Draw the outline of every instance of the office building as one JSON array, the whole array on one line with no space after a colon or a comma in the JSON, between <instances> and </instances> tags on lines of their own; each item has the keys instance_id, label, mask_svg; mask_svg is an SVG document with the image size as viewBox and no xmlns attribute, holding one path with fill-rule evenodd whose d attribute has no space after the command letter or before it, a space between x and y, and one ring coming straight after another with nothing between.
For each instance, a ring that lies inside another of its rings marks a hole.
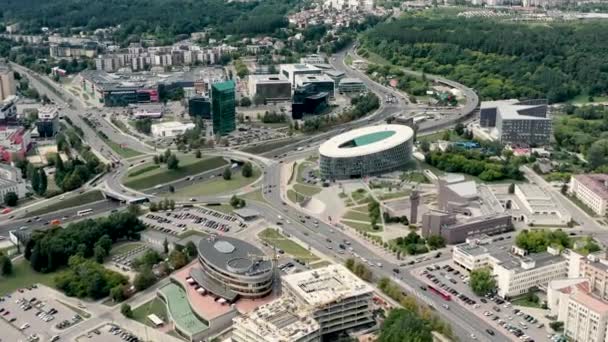
<instances>
[{"instance_id":1,"label":"office building","mask_svg":"<svg viewBox=\"0 0 608 342\"><path fill-rule=\"evenodd\" d=\"M151 132L154 137L175 137L179 135L184 134L187 130L195 128L195 123L184 123L173 121L168 122L164 122L151 125Z\"/></svg>"},{"instance_id":2,"label":"office building","mask_svg":"<svg viewBox=\"0 0 608 342\"><path fill-rule=\"evenodd\" d=\"M329 180L357 178L400 170L404 170L411 159L414 132L411 128L401 125L378 125L352 130L332 138L324 143L319 147L320 163L320 173L322 178Z\"/></svg>"},{"instance_id":3,"label":"office building","mask_svg":"<svg viewBox=\"0 0 608 342\"><path fill-rule=\"evenodd\" d=\"M281 64L279 68L279 72L288 79L292 86L292 88L296 88L296 75L317 75L321 74L321 69L312 65L306 64Z\"/></svg>"},{"instance_id":4,"label":"office building","mask_svg":"<svg viewBox=\"0 0 608 342\"><path fill-rule=\"evenodd\" d=\"M325 58L317 54L311 54L300 58L300 64L304 64L315 65L325 64Z\"/></svg>"},{"instance_id":5,"label":"office building","mask_svg":"<svg viewBox=\"0 0 608 342\"><path fill-rule=\"evenodd\" d=\"M520 146L537 146L549 144L552 132L552 121L547 112L548 107L546 100L531 100L527 101L507 100L500 101L486 101L481 103L480 114L480 126L491 129L494 135L501 143Z\"/></svg>"},{"instance_id":6,"label":"office building","mask_svg":"<svg viewBox=\"0 0 608 342\"><path fill-rule=\"evenodd\" d=\"M202 96L196 96L188 99L188 112L190 116L194 118L199 117L203 119L212 119L211 106L211 101L208 97Z\"/></svg>"},{"instance_id":7,"label":"office building","mask_svg":"<svg viewBox=\"0 0 608 342\"><path fill-rule=\"evenodd\" d=\"M235 108L236 104L235 93L235 85L234 81L230 80L224 82L214 83L211 88L212 113L213 123L213 130L214 134L223 136L233 132L236 128L236 112Z\"/></svg>"},{"instance_id":8,"label":"office building","mask_svg":"<svg viewBox=\"0 0 608 342\"><path fill-rule=\"evenodd\" d=\"M27 193L26 184L22 177L21 170L17 168L7 164L0 164L0 198L5 198L3 196L9 192L14 192L20 199L25 197L26 193Z\"/></svg>"},{"instance_id":9,"label":"office building","mask_svg":"<svg viewBox=\"0 0 608 342\"><path fill-rule=\"evenodd\" d=\"M37 130L40 137L53 137L59 130L59 111L57 107L53 106L45 106L40 108L38 112L38 119L36 123Z\"/></svg>"},{"instance_id":10,"label":"office building","mask_svg":"<svg viewBox=\"0 0 608 342\"><path fill-rule=\"evenodd\" d=\"M15 83L13 71L9 69L7 65L0 65L0 103L12 96L16 95L16 83Z\"/></svg>"},{"instance_id":11,"label":"office building","mask_svg":"<svg viewBox=\"0 0 608 342\"><path fill-rule=\"evenodd\" d=\"M373 325L374 321L372 310L373 289L366 283L357 277L342 265L333 264L322 268L283 276L282 282L285 292L294 298L294 304L301 307L308 308L312 314L308 315L319 323L321 335L346 331Z\"/></svg>"},{"instance_id":12,"label":"office building","mask_svg":"<svg viewBox=\"0 0 608 342\"><path fill-rule=\"evenodd\" d=\"M292 102L292 119L303 119L304 115L317 115L325 111L329 104L329 93L325 92L318 92L313 85L307 83L307 85L297 88L294 91Z\"/></svg>"},{"instance_id":13,"label":"office building","mask_svg":"<svg viewBox=\"0 0 608 342\"><path fill-rule=\"evenodd\" d=\"M594 292L601 298L608 301L608 261L605 256L594 255L592 254L580 263L580 276L590 280L590 291Z\"/></svg>"},{"instance_id":14,"label":"office building","mask_svg":"<svg viewBox=\"0 0 608 342\"><path fill-rule=\"evenodd\" d=\"M279 74L277 75L249 75L248 80L249 94L252 99L261 99L265 103L272 102L289 101L291 98L291 84L285 76Z\"/></svg>"},{"instance_id":15,"label":"office building","mask_svg":"<svg viewBox=\"0 0 608 342\"><path fill-rule=\"evenodd\" d=\"M320 334L320 328L318 322L310 316L310 311L295 304L294 298L286 294L283 297L269 303L261 306L252 312L233 319L232 341L237 342L314 342L321 341Z\"/></svg>"},{"instance_id":16,"label":"office building","mask_svg":"<svg viewBox=\"0 0 608 342\"><path fill-rule=\"evenodd\" d=\"M529 224L542 225L546 225L567 226L571 220L571 216L566 209L561 206L557 200L553 199L552 195L536 184L521 183L515 185L514 193L515 197L511 200L510 209L512 216L522 218L523 216L523 221Z\"/></svg>"},{"instance_id":17,"label":"office building","mask_svg":"<svg viewBox=\"0 0 608 342\"><path fill-rule=\"evenodd\" d=\"M295 75L295 87L297 88L308 85L312 86L313 91L320 93L324 92L328 93L330 98L333 98L335 95L335 84L334 80L327 75L323 74L319 74L315 75Z\"/></svg>"},{"instance_id":18,"label":"office building","mask_svg":"<svg viewBox=\"0 0 608 342\"><path fill-rule=\"evenodd\" d=\"M79 57L95 58L97 55L97 44L93 42L89 42L81 44L73 44L65 42L60 43L51 43L49 46L49 55L53 58L81 58Z\"/></svg>"},{"instance_id":19,"label":"office building","mask_svg":"<svg viewBox=\"0 0 608 342\"><path fill-rule=\"evenodd\" d=\"M338 84L338 88L340 93L347 93L362 92L366 91L366 86L364 82L357 78L344 78L340 80Z\"/></svg>"},{"instance_id":20,"label":"office building","mask_svg":"<svg viewBox=\"0 0 608 342\"><path fill-rule=\"evenodd\" d=\"M147 119L145 118L154 119L159 119L163 117L165 109L164 105L158 104L139 104L137 105L129 105L129 107L131 114L134 119Z\"/></svg>"},{"instance_id":21,"label":"office building","mask_svg":"<svg viewBox=\"0 0 608 342\"><path fill-rule=\"evenodd\" d=\"M8 124L12 122L16 122L18 113L16 103L18 97L12 95L0 102L0 122L4 124Z\"/></svg>"},{"instance_id":22,"label":"office building","mask_svg":"<svg viewBox=\"0 0 608 342\"><path fill-rule=\"evenodd\" d=\"M497 283L497 294L504 298L510 298L522 295L528 292L530 288L546 289L550 281L567 277L571 268L577 268L578 257L572 258L569 250L561 254L558 249L549 247L546 252L530 254L515 246L510 246L506 243L495 242L490 239L481 240L469 239L468 242L455 246L452 251L452 261L469 271L484 267L492 268L492 273Z\"/></svg>"},{"instance_id":23,"label":"office building","mask_svg":"<svg viewBox=\"0 0 608 342\"><path fill-rule=\"evenodd\" d=\"M198 245L198 259L201 267L191 270L190 276L206 291L229 302L233 302L240 297L252 299L266 296L271 292L274 279L274 262L265 256L260 249L244 241L229 237L223 236L221 237L210 237L201 239Z\"/></svg>"},{"instance_id":24,"label":"office building","mask_svg":"<svg viewBox=\"0 0 608 342\"><path fill-rule=\"evenodd\" d=\"M608 174L580 174L571 176L569 188L569 192L583 203L599 216L604 216L608 213L607 209L608 205Z\"/></svg>"},{"instance_id":25,"label":"office building","mask_svg":"<svg viewBox=\"0 0 608 342\"><path fill-rule=\"evenodd\" d=\"M562 279L553 281L549 284L547 293L548 305L552 315L557 317L557 320L564 323L564 334L569 341L578 342L603 342L607 340L608 316L608 303L595 295L591 290L591 280L584 278L578 278L576 279Z\"/></svg>"},{"instance_id":26,"label":"office building","mask_svg":"<svg viewBox=\"0 0 608 342\"><path fill-rule=\"evenodd\" d=\"M478 185L473 181L466 181L463 176L450 174L437 180L438 194L437 207L433 208L422 216L422 236L427 237L434 235L440 235L450 244L461 243L470 237L482 234L493 235L513 230L512 216L504 212L504 208L492 192L484 185Z\"/></svg>"}]
</instances>

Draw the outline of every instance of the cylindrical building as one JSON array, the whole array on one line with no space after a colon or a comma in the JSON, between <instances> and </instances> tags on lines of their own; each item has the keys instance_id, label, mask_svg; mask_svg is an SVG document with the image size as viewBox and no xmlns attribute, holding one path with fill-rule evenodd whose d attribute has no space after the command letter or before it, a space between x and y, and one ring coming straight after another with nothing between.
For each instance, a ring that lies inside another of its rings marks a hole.
<instances>
[{"instance_id":1,"label":"cylindrical building","mask_svg":"<svg viewBox=\"0 0 608 342\"><path fill-rule=\"evenodd\" d=\"M229 237L222 236L205 238L201 239L198 246L198 257L202 272L190 272L191 277L208 292L232 302L238 297L251 298L263 297L271 292L274 278L274 269L272 260L266 257L260 249L244 241Z\"/></svg>"},{"instance_id":2,"label":"cylindrical building","mask_svg":"<svg viewBox=\"0 0 608 342\"><path fill-rule=\"evenodd\" d=\"M411 160L414 132L410 127L402 125L383 125L371 126L353 130L334 137L321 145L319 149L320 159L320 173L322 178L329 180L355 178L395 171L404 168Z\"/></svg>"}]
</instances>

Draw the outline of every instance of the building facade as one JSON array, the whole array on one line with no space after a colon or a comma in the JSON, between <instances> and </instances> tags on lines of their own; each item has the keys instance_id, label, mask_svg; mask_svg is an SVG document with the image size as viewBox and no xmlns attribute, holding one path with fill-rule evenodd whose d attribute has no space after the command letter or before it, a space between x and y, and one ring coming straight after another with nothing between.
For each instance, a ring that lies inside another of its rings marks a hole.
<instances>
[{"instance_id":1,"label":"building facade","mask_svg":"<svg viewBox=\"0 0 608 342\"><path fill-rule=\"evenodd\" d=\"M411 161L413 138L413 130L407 126L399 125L380 125L356 129L332 138L319 147L321 177L325 179L346 179L364 177L369 175L378 174L400 170L404 170Z\"/></svg>"},{"instance_id":2,"label":"building facade","mask_svg":"<svg viewBox=\"0 0 608 342\"><path fill-rule=\"evenodd\" d=\"M154 124L151 125L151 132L154 137L173 137L184 134L187 130L195 128L195 124L191 123L183 123L174 121L172 122L166 122Z\"/></svg>"},{"instance_id":3,"label":"building facade","mask_svg":"<svg viewBox=\"0 0 608 342\"><path fill-rule=\"evenodd\" d=\"M291 98L291 84L285 76L279 74L275 75L250 75L248 84L249 90L249 94L254 101L274 102L285 101L289 101Z\"/></svg>"},{"instance_id":4,"label":"building facade","mask_svg":"<svg viewBox=\"0 0 608 342\"><path fill-rule=\"evenodd\" d=\"M230 81L221 82L213 84L211 90L212 111L213 123L213 130L214 134L223 136L233 132L236 128L236 112L235 83L231 79Z\"/></svg>"},{"instance_id":5,"label":"building facade","mask_svg":"<svg viewBox=\"0 0 608 342\"><path fill-rule=\"evenodd\" d=\"M572 175L569 186L569 192L597 214L604 217L607 213L608 203L608 174L580 174L578 175Z\"/></svg>"},{"instance_id":6,"label":"building facade","mask_svg":"<svg viewBox=\"0 0 608 342\"><path fill-rule=\"evenodd\" d=\"M0 65L0 103L7 99L11 96L16 95L16 83L15 83L13 71L8 68L8 66Z\"/></svg>"},{"instance_id":7,"label":"building facade","mask_svg":"<svg viewBox=\"0 0 608 342\"><path fill-rule=\"evenodd\" d=\"M524 146L536 146L549 144L552 132L552 121L547 112L548 107L546 100L531 100L527 101L507 100L501 101L490 101L482 102L480 110L480 123L481 127L492 128L496 128L498 140L502 143L506 144Z\"/></svg>"},{"instance_id":8,"label":"building facade","mask_svg":"<svg viewBox=\"0 0 608 342\"><path fill-rule=\"evenodd\" d=\"M57 107L46 106L39 109L38 114L38 119L36 123L37 130L40 137L52 137L58 132L59 128L59 111Z\"/></svg>"},{"instance_id":9,"label":"building facade","mask_svg":"<svg viewBox=\"0 0 608 342\"><path fill-rule=\"evenodd\" d=\"M434 235L438 235L443 236L447 244L453 244L463 242L469 237L484 234L492 235L507 232L513 230L512 218L511 215L503 213L497 213L472 217L459 215L458 213L439 210L432 210L422 215L422 236L427 237Z\"/></svg>"},{"instance_id":10,"label":"building facade","mask_svg":"<svg viewBox=\"0 0 608 342\"><path fill-rule=\"evenodd\" d=\"M189 98L188 103L188 112L191 117L199 117L203 119L212 119L211 108L211 102L208 97L200 96Z\"/></svg>"}]
</instances>

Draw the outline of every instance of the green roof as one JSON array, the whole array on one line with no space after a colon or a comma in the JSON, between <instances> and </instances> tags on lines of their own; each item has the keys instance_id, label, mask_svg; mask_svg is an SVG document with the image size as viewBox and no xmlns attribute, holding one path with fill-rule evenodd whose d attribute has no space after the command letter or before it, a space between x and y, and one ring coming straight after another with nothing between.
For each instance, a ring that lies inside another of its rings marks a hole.
<instances>
[{"instance_id":1,"label":"green roof","mask_svg":"<svg viewBox=\"0 0 608 342\"><path fill-rule=\"evenodd\" d=\"M360 136L352 140L354 141L354 145L358 147L361 146L367 145L383 140L390 137L395 134L395 131L379 131L381 132L376 132Z\"/></svg>"},{"instance_id":2,"label":"green roof","mask_svg":"<svg viewBox=\"0 0 608 342\"><path fill-rule=\"evenodd\" d=\"M179 328L192 336L202 331L206 330L209 327L197 317L190 307L185 290L176 284L171 283L159 289L167 301L168 310L172 319Z\"/></svg>"},{"instance_id":3,"label":"green roof","mask_svg":"<svg viewBox=\"0 0 608 342\"><path fill-rule=\"evenodd\" d=\"M211 86L214 88L219 91L235 90L235 84L233 80L227 80L229 81L215 83Z\"/></svg>"}]
</instances>

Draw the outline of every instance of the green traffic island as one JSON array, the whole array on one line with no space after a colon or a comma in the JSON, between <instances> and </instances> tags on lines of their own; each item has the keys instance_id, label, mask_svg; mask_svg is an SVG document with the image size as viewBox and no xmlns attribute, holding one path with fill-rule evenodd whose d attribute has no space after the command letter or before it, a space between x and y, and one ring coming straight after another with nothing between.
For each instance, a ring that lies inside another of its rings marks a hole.
<instances>
[{"instance_id":1,"label":"green traffic island","mask_svg":"<svg viewBox=\"0 0 608 342\"><path fill-rule=\"evenodd\" d=\"M170 156L163 155L163 157L156 156L153 162L146 163L133 167L122 180L124 186L137 190L151 189L156 186L164 184L225 166L229 163L221 157L214 157L198 158L194 155L178 155L170 153Z\"/></svg>"},{"instance_id":2,"label":"green traffic island","mask_svg":"<svg viewBox=\"0 0 608 342\"><path fill-rule=\"evenodd\" d=\"M191 198L199 196L208 196L232 192L246 187L257 181L261 175L261 170L256 166L248 162L242 167L241 172L233 172L231 167L225 167L221 175L205 181L197 182L182 188L177 189L168 197L175 198ZM245 172L246 167L250 170Z\"/></svg>"},{"instance_id":3,"label":"green traffic island","mask_svg":"<svg viewBox=\"0 0 608 342\"><path fill-rule=\"evenodd\" d=\"M309 263L319 260L318 256L317 256L299 244L283 235L278 229L266 228L257 235L264 243L277 249L280 254L284 253L290 255L296 259Z\"/></svg>"}]
</instances>

